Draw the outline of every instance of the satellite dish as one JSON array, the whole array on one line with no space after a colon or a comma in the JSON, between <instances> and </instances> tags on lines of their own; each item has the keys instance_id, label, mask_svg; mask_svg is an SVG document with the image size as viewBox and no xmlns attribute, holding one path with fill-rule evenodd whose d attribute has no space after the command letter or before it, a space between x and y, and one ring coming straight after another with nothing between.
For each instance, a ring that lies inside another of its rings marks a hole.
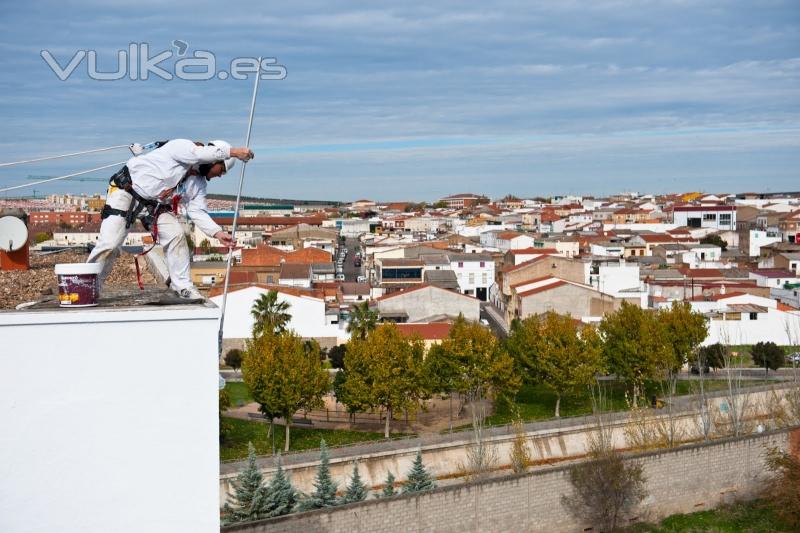
<instances>
[{"instance_id":1,"label":"satellite dish","mask_svg":"<svg viewBox=\"0 0 800 533\"><path fill-rule=\"evenodd\" d=\"M0 250L7 252L17 251L27 245L28 231L24 222L19 218L12 216L0 217Z\"/></svg>"}]
</instances>

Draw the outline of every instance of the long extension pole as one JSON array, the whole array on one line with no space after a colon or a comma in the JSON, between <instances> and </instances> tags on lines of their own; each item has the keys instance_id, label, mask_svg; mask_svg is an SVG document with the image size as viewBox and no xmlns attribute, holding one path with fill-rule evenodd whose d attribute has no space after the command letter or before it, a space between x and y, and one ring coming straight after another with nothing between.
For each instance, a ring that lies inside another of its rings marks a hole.
<instances>
[{"instance_id":1,"label":"long extension pole","mask_svg":"<svg viewBox=\"0 0 800 533\"><path fill-rule=\"evenodd\" d=\"M218 335L218 353L221 358L222 355L223 331L229 282L233 253L233 246L229 246L228 252L221 310ZM258 64L252 96L245 147L249 149L258 89L261 71L261 64L262 58L258 57ZM235 241L236 232L246 166L246 162L243 161L239 182L235 205L231 235Z\"/></svg>"}]
</instances>

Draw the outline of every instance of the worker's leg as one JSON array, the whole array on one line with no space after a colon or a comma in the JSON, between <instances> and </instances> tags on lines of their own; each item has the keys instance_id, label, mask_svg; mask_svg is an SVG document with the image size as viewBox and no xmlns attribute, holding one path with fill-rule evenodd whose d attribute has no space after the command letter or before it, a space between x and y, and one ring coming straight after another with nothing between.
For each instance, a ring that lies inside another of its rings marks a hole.
<instances>
[{"instance_id":1,"label":"worker's leg","mask_svg":"<svg viewBox=\"0 0 800 533\"><path fill-rule=\"evenodd\" d=\"M127 235L128 230L125 226L126 222L124 216L110 215L102 221L98 241L86 261L92 263L103 263L103 268L98 278L98 286L102 289L102 284L113 266L114 262L119 255L119 250ZM128 210L133 199L131 195L123 190L114 188L107 196L106 204L112 208L124 211Z\"/></svg>"},{"instance_id":2,"label":"worker's leg","mask_svg":"<svg viewBox=\"0 0 800 533\"><path fill-rule=\"evenodd\" d=\"M170 276L171 288L179 292L183 289L189 289L194 287L191 280L190 261L190 253L187 241L182 226L176 217L171 213L163 213L158 220L158 231L159 243L163 247Z\"/></svg>"}]
</instances>

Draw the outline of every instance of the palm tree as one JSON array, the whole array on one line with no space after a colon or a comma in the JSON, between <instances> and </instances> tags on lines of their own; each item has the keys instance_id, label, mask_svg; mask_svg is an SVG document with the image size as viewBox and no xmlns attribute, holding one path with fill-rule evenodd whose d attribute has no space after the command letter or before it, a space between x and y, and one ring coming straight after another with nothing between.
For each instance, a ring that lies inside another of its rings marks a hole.
<instances>
[{"instance_id":1,"label":"palm tree","mask_svg":"<svg viewBox=\"0 0 800 533\"><path fill-rule=\"evenodd\" d=\"M376 311L370 309L368 301L365 300L362 304L358 304L353 307L350 316L350 320L347 327L347 332L354 336L363 340L366 338L367 334L377 327L378 319L378 315Z\"/></svg>"},{"instance_id":2,"label":"palm tree","mask_svg":"<svg viewBox=\"0 0 800 533\"><path fill-rule=\"evenodd\" d=\"M251 314L254 320L253 327L253 337L255 338L265 333L280 333L284 331L292 316L287 312L290 306L287 302L278 301L278 295L277 291L273 290L261 295L254 303L251 309Z\"/></svg>"}]
</instances>

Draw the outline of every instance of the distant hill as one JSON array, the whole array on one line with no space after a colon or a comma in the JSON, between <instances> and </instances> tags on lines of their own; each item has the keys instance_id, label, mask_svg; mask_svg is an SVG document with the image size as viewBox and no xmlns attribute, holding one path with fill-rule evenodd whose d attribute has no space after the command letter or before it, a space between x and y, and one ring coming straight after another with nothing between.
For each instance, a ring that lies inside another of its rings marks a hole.
<instances>
[{"instance_id":1,"label":"distant hill","mask_svg":"<svg viewBox=\"0 0 800 533\"><path fill-rule=\"evenodd\" d=\"M247 196L242 196L242 201L250 202L254 202L266 204L288 204L302 206L340 206L344 203L337 201L309 200L279 199L275 198L267 198ZM208 194L207 198L211 199L232 201L236 201L236 196L227 194Z\"/></svg>"}]
</instances>

